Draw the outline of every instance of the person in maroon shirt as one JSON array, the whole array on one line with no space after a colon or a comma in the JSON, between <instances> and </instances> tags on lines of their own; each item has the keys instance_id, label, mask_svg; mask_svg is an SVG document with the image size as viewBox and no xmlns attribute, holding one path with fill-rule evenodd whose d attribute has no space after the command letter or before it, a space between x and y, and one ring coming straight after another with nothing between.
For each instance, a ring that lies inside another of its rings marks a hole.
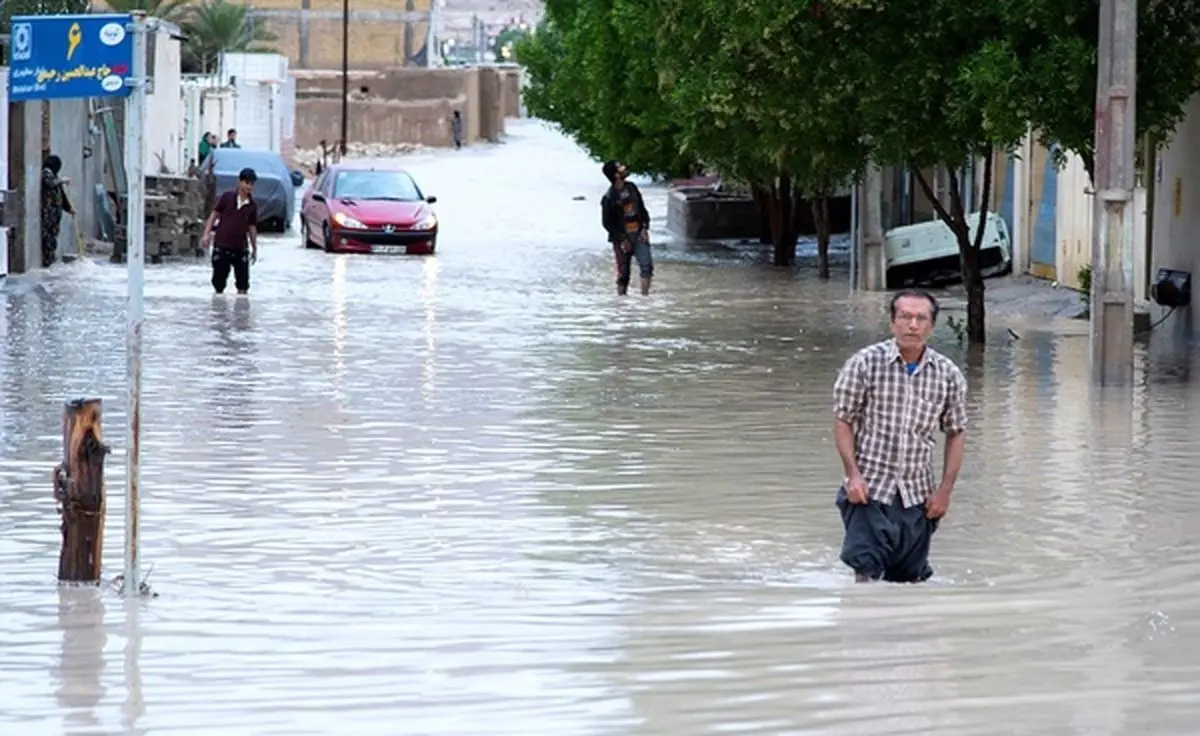
<instances>
[{"instance_id":1,"label":"person in maroon shirt","mask_svg":"<svg viewBox=\"0 0 1200 736\"><path fill-rule=\"evenodd\" d=\"M257 261L257 206L252 194L257 177L253 169L245 168L240 172L236 190L226 192L219 197L212 212L206 220L203 235L203 247L212 249L212 284L217 294L224 293L231 269L234 274L235 286L239 295L248 294L250 264Z\"/></svg>"}]
</instances>

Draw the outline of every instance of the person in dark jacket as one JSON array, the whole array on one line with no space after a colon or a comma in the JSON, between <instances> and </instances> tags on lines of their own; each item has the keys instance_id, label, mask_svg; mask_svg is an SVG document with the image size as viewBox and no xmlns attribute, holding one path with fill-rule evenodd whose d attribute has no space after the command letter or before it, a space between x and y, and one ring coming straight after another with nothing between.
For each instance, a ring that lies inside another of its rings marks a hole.
<instances>
[{"instance_id":1,"label":"person in dark jacket","mask_svg":"<svg viewBox=\"0 0 1200 736\"><path fill-rule=\"evenodd\" d=\"M603 164L602 170L611 186L601 199L602 223L613 249L617 275L617 291L619 295L626 295L631 278L632 261L636 259L639 266L641 293L648 296L653 275L653 262L650 248L649 233L650 218L639 189L627 179L628 171L624 165L614 159Z\"/></svg>"},{"instance_id":2,"label":"person in dark jacket","mask_svg":"<svg viewBox=\"0 0 1200 736\"><path fill-rule=\"evenodd\" d=\"M44 161L41 177L41 205L40 210L42 266L47 269L57 260L59 235L62 216L64 212L74 215L74 211L64 189L64 185L70 182L68 178L58 176L62 166L62 160L57 155L48 155Z\"/></svg>"},{"instance_id":3,"label":"person in dark jacket","mask_svg":"<svg viewBox=\"0 0 1200 736\"><path fill-rule=\"evenodd\" d=\"M459 111L455 110L451 120L451 129L454 147L461 150L464 138L464 122Z\"/></svg>"}]
</instances>

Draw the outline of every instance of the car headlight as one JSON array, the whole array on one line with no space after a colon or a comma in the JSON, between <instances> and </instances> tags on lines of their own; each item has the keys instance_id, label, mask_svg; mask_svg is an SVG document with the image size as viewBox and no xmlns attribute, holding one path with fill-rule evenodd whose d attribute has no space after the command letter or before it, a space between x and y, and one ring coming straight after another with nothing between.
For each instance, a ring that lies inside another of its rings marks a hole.
<instances>
[{"instance_id":1,"label":"car headlight","mask_svg":"<svg viewBox=\"0 0 1200 736\"><path fill-rule=\"evenodd\" d=\"M363 223L343 213L339 212L334 214L333 219L338 226L347 229L365 229L366 227Z\"/></svg>"},{"instance_id":2,"label":"car headlight","mask_svg":"<svg viewBox=\"0 0 1200 736\"><path fill-rule=\"evenodd\" d=\"M415 230L427 231L432 230L437 226L438 222L437 218L430 213L415 223L411 228Z\"/></svg>"}]
</instances>

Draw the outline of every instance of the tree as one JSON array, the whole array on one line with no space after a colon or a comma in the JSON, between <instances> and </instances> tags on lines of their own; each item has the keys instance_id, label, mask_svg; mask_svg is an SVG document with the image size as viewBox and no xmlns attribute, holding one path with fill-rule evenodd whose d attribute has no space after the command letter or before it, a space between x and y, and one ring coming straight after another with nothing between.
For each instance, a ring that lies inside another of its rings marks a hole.
<instances>
[{"instance_id":1,"label":"tree","mask_svg":"<svg viewBox=\"0 0 1200 736\"><path fill-rule=\"evenodd\" d=\"M768 214L776 266L794 265L797 235L796 204L799 196L810 197L817 226L820 276L828 279L828 198L853 178L865 165L867 150L856 116L854 67L843 64L844 46L852 40L832 14L801 3L783 4L768 0L656 0L660 27L658 42L663 91L673 100L684 129L683 143L689 151L727 176L747 182Z\"/></svg>"},{"instance_id":2,"label":"tree","mask_svg":"<svg viewBox=\"0 0 1200 736\"><path fill-rule=\"evenodd\" d=\"M12 16L34 15L79 14L86 13L90 5L89 0L7 0L0 9L0 32L10 34Z\"/></svg>"},{"instance_id":3,"label":"tree","mask_svg":"<svg viewBox=\"0 0 1200 736\"><path fill-rule=\"evenodd\" d=\"M495 38L491 49L497 60L512 60L514 56L514 49L518 42L530 36L529 26L523 23L517 26L507 26L500 31Z\"/></svg>"},{"instance_id":4,"label":"tree","mask_svg":"<svg viewBox=\"0 0 1200 736\"><path fill-rule=\"evenodd\" d=\"M184 64L189 69L203 73L214 72L216 63L221 52L273 52L270 43L277 37L267 29L261 18L251 15L249 5L221 0L206 0L197 6L190 7L181 27L187 37L183 50Z\"/></svg>"},{"instance_id":5,"label":"tree","mask_svg":"<svg viewBox=\"0 0 1200 736\"><path fill-rule=\"evenodd\" d=\"M993 152L1015 148L1028 128L1020 103L1021 92L1029 82L1029 72L1011 63L1016 19L1005 14L1026 3L963 3L958 0L861 0L846 4L847 21L858 41L847 49L859 66L858 107L879 164L908 166L942 222L948 226L958 242L962 276L967 294L967 334L970 344L985 344L985 287L981 272L980 252L992 182ZM978 158L984 162L978 226L971 232L959 171ZM924 170L946 169L950 184L945 202L937 196Z\"/></svg>"},{"instance_id":6,"label":"tree","mask_svg":"<svg viewBox=\"0 0 1200 736\"><path fill-rule=\"evenodd\" d=\"M135 11L143 11L149 16L180 25L185 20L189 11L187 0L105 0L105 4L115 13L129 13Z\"/></svg>"},{"instance_id":7,"label":"tree","mask_svg":"<svg viewBox=\"0 0 1200 736\"><path fill-rule=\"evenodd\" d=\"M659 94L655 41L656 19L649 5L635 0L550 0L546 5L546 18L536 34L517 43L515 54L530 76L524 102L532 115L555 124L597 159L618 158L634 172L665 176L688 175L694 171L695 159L683 152L680 143L681 128L675 120L673 106Z\"/></svg>"},{"instance_id":8,"label":"tree","mask_svg":"<svg viewBox=\"0 0 1200 736\"><path fill-rule=\"evenodd\" d=\"M1097 66L1100 23L1099 0L1021 0L1019 14L1010 18L1013 47L1007 63L1025 71L1026 88L1014 91L1042 144L1056 143L1080 156L1090 176L1094 174L1095 116L1098 71ZM1139 3L1137 60L1136 121L1138 136L1149 135L1158 143L1166 140L1184 116L1186 103L1200 90L1200 0L1145 0Z\"/></svg>"}]
</instances>

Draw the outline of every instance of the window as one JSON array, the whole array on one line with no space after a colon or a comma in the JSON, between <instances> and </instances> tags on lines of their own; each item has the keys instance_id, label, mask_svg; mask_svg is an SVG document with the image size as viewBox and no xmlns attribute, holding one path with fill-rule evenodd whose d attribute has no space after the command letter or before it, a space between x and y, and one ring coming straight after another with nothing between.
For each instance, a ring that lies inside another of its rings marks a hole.
<instances>
[{"instance_id":1,"label":"window","mask_svg":"<svg viewBox=\"0 0 1200 736\"><path fill-rule=\"evenodd\" d=\"M418 187L407 173L395 171L372 171L368 170L356 171L338 171L333 184L333 196L339 199L388 200L416 202L424 199Z\"/></svg>"}]
</instances>

